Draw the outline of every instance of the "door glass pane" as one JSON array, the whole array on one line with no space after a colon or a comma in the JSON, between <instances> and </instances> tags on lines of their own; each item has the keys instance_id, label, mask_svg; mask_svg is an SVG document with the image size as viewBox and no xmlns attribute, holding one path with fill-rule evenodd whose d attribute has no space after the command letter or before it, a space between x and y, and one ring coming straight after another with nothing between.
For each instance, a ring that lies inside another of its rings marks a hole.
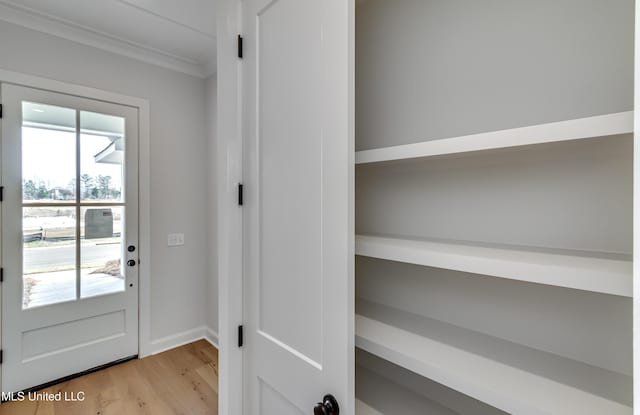
<instances>
[{"instance_id":1,"label":"door glass pane","mask_svg":"<svg viewBox=\"0 0 640 415\"><path fill-rule=\"evenodd\" d=\"M22 151L22 174L23 198L25 202L59 203L75 200L76 156L75 110L71 109L35 103L23 102Z\"/></svg>"},{"instance_id":2,"label":"door glass pane","mask_svg":"<svg viewBox=\"0 0 640 415\"><path fill-rule=\"evenodd\" d=\"M81 132L80 157L81 171L80 175L81 187L81 197L83 201L92 202L100 201L113 202L119 202L123 200L123 166L125 147L124 134L125 118L83 111L80 115Z\"/></svg>"},{"instance_id":3,"label":"door glass pane","mask_svg":"<svg viewBox=\"0 0 640 415\"><path fill-rule=\"evenodd\" d=\"M23 207L23 307L27 308L74 300L76 296L76 221L75 208L51 207Z\"/></svg>"},{"instance_id":4,"label":"door glass pane","mask_svg":"<svg viewBox=\"0 0 640 415\"><path fill-rule=\"evenodd\" d=\"M125 122L124 118L80 110L80 139L77 147L76 110L23 101L23 129L22 152L23 178L23 240L24 282L23 303L25 308L39 306L77 299L77 287L79 282L79 297L83 298L123 291L125 287L124 274L124 244L123 239ZM60 203L72 204L57 209Z\"/></svg>"},{"instance_id":5,"label":"door glass pane","mask_svg":"<svg viewBox=\"0 0 640 415\"><path fill-rule=\"evenodd\" d=\"M122 291L125 289L123 255L124 251L122 234L123 224L123 207L83 207L81 211L81 227L82 231L81 256L81 297L89 297Z\"/></svg>"}]
</instances>

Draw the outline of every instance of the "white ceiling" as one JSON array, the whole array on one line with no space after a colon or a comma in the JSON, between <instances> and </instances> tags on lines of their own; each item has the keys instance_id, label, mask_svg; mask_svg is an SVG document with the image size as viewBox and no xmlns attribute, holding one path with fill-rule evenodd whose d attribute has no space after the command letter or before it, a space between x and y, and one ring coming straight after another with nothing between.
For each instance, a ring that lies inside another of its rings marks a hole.
<instances>
[{"instance_id":1,"label":"white ceiling","mask_svg":"<svg viewBox=\"0 0 640 415\"><path fill-rule=\"evenodd\" d=\"M215 12L215 0L0 0L0 19L68 39L197 76L204 77L216 72Z\"/></svg>"}]
</instances>

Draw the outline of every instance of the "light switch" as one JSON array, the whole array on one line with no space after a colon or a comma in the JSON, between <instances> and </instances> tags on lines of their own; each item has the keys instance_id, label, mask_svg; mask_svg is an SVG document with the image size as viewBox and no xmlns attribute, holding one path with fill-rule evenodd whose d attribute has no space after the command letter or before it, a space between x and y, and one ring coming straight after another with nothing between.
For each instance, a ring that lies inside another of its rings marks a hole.
<instances>
[{"instance_id":1,"label":"light switch","mask_svg":"<svg viewBox=\"0 0 640 415\"><path fill-rule=\"evenodd\" d=\"M180 246L184 245L184 234L182 233L177 233L173 234L169 234L168 237L168 243L167 241L168 246Z\"/></svg>"}]
</instances>

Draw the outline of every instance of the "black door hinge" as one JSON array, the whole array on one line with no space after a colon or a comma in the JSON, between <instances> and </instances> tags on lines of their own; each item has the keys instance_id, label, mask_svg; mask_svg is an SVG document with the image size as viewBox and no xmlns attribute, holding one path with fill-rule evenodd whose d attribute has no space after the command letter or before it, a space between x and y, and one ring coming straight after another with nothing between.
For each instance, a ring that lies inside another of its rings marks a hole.
<instances>
[{"instance_id":1,"label":"black door hinge","mask_svg":"<svg viewBox=\"0 0 640 415\"><path fill-rule=\"evenodd\" d=\"M239 183L241 184L238 184L238 204L239 206L243 206L243 184Z\"/></svg>"},{"instance_id":2,"label":"black door hinge","mask_svg":"<svg viewBox=\"0 0 640 415\"><path fill-rule=\"evenodd\" d=\"M243 332L243 326L241 325L239 326L238 327L238 346L239 348L243 347L244 343Z\"/></svg>"},{"instance_id":3,"label":"black door hinge","mask_svg":"<svg viewBox=\"0 0 640 415\"><path fill-rule=\"evenodd\" d=\"M3 362L3 350L0 350L0 364L4 363Z\"/></svg>"},{"instance_id":4,"label":"black door hinge","mask_svg":"<svg viewBox=\"0 0 640 415\"><path fill-rule=\"evenodd\" d=\"M0 268L0 283L4 282L4 269L2 268Z\"/></svg>"},{"instance_id":5,"label":"black door hinge","mask_svg":"<svg viewBox=\"0 0 640 415\"><path fill-rule=\"evenodd\" d=\"M0 202L2 202L4 198L4 186L0 186Z\"/></svg>"},{"instance_id":6,"label":"black door hinge","mask_svg":"<svg viewBox=\"0 0 640 415\"><path fill-rule=\"evenodd\" d=\"M3 104L0 104L0 120L3 116Z\"/></svg>"},{"instance_id":7,"label":"black door hinge","mask_svg":"<svg viewBox=\"0 0 640 415\"><path fill-rule=\"evenodd\" d=\"M237 52L238 58L242 59L243 57L243 39L241 35L238 35L237 38Z\"/></svg>"}]
</instances>

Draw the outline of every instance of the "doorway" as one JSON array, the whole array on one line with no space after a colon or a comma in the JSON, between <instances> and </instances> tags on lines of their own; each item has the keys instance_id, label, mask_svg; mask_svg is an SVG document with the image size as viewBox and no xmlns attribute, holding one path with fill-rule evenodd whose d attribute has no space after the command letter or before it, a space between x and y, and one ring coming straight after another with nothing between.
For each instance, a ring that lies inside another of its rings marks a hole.
<instances>
[{"instance_id":1,"label":"doorway","mask_svg":"<svg viewBox=\"0 0 640 415\"><path fill-rule=\"evenodd\" d=\"M138 112L136 108L3 83L1 87L4 114L2 122L2 183L4 187L4 200L2 204L2 252L4 279L2 294L2 391L13 392L30 388L138 354Z\"/></svg>"}]
</instances>

